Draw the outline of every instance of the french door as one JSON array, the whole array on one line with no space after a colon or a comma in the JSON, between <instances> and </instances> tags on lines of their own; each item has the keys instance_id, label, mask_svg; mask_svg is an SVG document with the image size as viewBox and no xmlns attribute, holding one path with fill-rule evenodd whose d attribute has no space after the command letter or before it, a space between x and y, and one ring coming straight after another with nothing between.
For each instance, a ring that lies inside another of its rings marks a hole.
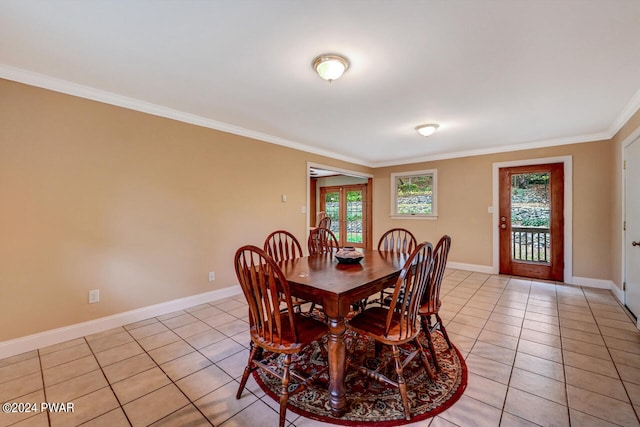
<instances>
[{"instance_id":1,"label":"french door","mask_svg":"<svg viewBox=\"0 0 640 427\"><path fill-rule=\"evenodd\" d=\"M320 210L325 211L331 219L331 230L336 236L341 246L367 247L368 214L367 195L368 186L365 184L324 187L320 187Z\"/></svg>"},{"instance_id":2,"label":"french door","mask_svg":"<svg viewBox=\"0 0 640 427\"><path fill-rule=\"evenodd\" d=\"M500 273L548 280L563 281L564 261L564 165L560 163L501 168L499 170L499 181Z\"/></svg>"}]
</instances>

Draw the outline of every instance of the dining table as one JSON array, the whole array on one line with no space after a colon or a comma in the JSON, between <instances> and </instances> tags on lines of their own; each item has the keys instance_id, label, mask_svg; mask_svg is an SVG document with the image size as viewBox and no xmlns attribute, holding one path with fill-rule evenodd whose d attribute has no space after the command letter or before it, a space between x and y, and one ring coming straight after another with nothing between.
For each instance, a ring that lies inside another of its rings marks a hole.
<instances>
[{"instance_id":1,"label":"dining table","mask_svg":"<svg viewBox=\"0 0 640 427\"><path fill-rule=\"evenodd\" d=\"M322 306L328 327L329 402L334 416L339 417L347 410L347 397L345 391L346 359L347 351L345 342L346 320L354 304L380 292L381 290L394 285L409 255L366 249L358 249L364 258L356 263L340 263L335 256L335 252L308 256L280 262L279 264L289 284L291 295Z\"/></svg>"}]
</instances>

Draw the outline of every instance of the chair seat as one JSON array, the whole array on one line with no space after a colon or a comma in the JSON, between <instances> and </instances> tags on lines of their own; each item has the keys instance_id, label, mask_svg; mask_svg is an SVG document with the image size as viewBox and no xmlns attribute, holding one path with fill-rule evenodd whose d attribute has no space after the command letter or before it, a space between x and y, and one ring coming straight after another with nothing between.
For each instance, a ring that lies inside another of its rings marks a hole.
<instances>
[{"instance_id":1,"label":"chair seat","mask_svg":"<svg viewBox=\"0 0 640 427\"><path fill-rule=\"evenodd\" d=\"M327 325L319 320L309 316L294 312L294 319L298 332L298 340L296 341L292 330L291 330L289 322L282 322L282 331L280 335L274 330L272 340L268 341L262 338L257 332L255 326L250 327L250 331L252 339L256 344L268 350L277 348L280 353L291 354L299 352L304 346L324 336L327 332ZM282 316L286 319L287 313L283 311Z\"/></svg>"},{"instance_id":2,"label":"chair seat","mask_svg":"<svg viewBox=\"0 0 640 427\"><path fill-rule=\"evenodd\" d=\"M388 312L387 308L377 306L368 308L348 321L349 327L362 334L370 336L379 341L384 343L395 344L400 344L411 341L416 337L420 330L419 324L416 322L415 328L416 333L404 339L401 339L401 325L399 313L393 313L389 333L385 335L386 324Z\"/></svg>"},{"instance_id":3,"label":"chair seat","mask_svg":"<svg viewBox=\"0 0 640 427\"><path fill-rule=\"evenodd\" d=\"M396 283L389 308L381 307L369 307L346 322L348 328L361 335L372 338L375 342L375 357L378 358L381 343L391 347L391 354L381 360L377 368L373 369L363 365L357 367L359 371L370 378L384 382L398 388L401 398L406 420L410 420L410 401L406 383L403 372L404 367L418 356L431 379L436 378L421 344L417 338L421 330L417 312L419 299L422 295L433 267L432 258L432 245L424 241L414 250L404 264ZM395 370L395 379L385 374L386 365L393 359ZM414 344L414 350L406 349L399 347L409 343Z\"/></svg>"},{"instance_id":4,"label":"chair seat","mask_svg":"<svg viewBox=\"0 0 640 427\"><path fill-rule=\"evenodd\" d=\"M299 352L308 344L323 337L328 331L326 324L308 316L295 312L288 283L277 262L267 251L284 256L302 252L290 232L273 232L275 245L270 245L271 237L265 242L266 251L250 244L243 246L236 251L234 265L237 277L247 301L249 310L251 345L248 363L244 370L235 399L240 399L250 374L256 369L261 369L281 380L279 422L279 427L285 427L287 403L289 396L289 384L291 377L301 381L294 392L299 392L316 379L322 370L308 378L304 378L291 370L292 355ZM282 363L278 369L273 369L262 362L263 350L282 355Z\"/></svg>"},{"instance_id":5,"label":"chair seat","mask_svg":"<svg viewBox=\"0 0 640 427\"><path fill-rule=\"evenodd\" d=\"M423 305L419 308L418 313L421 316L429 316L438 313L441 306L441 302L442 301L438 300L434 307L429 303Z\"/></svg>"}]
</instances>

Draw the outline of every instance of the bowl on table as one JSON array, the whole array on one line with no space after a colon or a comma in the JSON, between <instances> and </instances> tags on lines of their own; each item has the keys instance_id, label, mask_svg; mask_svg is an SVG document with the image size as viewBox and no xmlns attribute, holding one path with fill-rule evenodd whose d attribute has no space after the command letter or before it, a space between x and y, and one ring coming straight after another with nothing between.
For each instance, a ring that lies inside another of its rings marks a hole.
<instances>
[{"instance_id":1,"label":"bowl on table","mask_svg":"<svg viewBox=\"0 0 640 427\"><path fill-rule=\"evenodd\" d=\"M344 247L336 252L335 256L339 263L346 264L356 264L360 262L364 257L362 253L358 251L356 251L354 247Z\"/></svg>"}]
</instances>

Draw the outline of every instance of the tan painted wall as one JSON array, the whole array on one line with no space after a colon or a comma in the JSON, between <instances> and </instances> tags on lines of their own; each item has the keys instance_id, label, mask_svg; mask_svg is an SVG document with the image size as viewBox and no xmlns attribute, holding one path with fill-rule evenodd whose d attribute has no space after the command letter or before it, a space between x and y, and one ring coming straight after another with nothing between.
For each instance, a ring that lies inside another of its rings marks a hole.
<instances>
[{"instance_id":1,"label":"tan painted wall","mask_svg":"<svg viewBox=\"0 0 640 427\"><path fill-rule=\"evenodd\" d=\"M488 266L491 262L491 215L486 212L491 203L492 162L566 155L574 155L574 276L611 279L611 229L606 224L613 224L611 187L615 189L613 144L601 142L440 161L378 170L70 96L0 79L0 325L11 325L0 330L1 341L233 285L232 257L236 248L247 243L260 244L269 231L286 227L303 241L307 217L299 211L306 203L306 161L374 175L374 242L385 229L401 225L413 230L420 239L434 240L446 231L454 238L451 261ZM439 219L435 221L389 220L389 173L434 167L439 169ZM90 289L101 289L101 303L88 305L86 295ZM216 282L207 282L207 271L216 271ZM281 193L288 195L287 203L281 203Z\"/></svg>"},{"instance_id":2,"label":"tan painted wall","mask_svg":"<svg viewBox=\"0 0 640 427\"><path fill-rule=\"evenodd\" d=\"M311 161L371 174L371 169L250 139L11 82L0 79L0 325L1 341L237 284L232 266L233 253L241 244L261 244L266 235L277 228L287 228L305 242L306 218L299 208L306 205L306 161ZM86 300L90 289L101 289L101 303L89 305ZM208 271L216 271L216 282L208 282ZM281 193L288 195L288 202L281 203Z\"/></svg>"},{"instance_id":3,"label":"tan painted wall","mask_svg":"<svg viewBox=\"0 0 640 427\"><path fill-rule=\"evenodd\" d=\"M376 169L374 182L375 190L374 213L375 220L374 241L388 228L403 227L412 231L418 239L436 242L442 234L449 234L452 238L451 261L491 267L493 260L492 217L487 208L492 205L492 165L497 162L573 155L573 276L608 280L611 276L610 256L611 244L609 225L611 221L611 174L613 150L609 141L602 141L539 149L428 162ZM390 173L426 169L438 169L438 220L402 220L390 218Z\"/></svg>"}]
</instances>

